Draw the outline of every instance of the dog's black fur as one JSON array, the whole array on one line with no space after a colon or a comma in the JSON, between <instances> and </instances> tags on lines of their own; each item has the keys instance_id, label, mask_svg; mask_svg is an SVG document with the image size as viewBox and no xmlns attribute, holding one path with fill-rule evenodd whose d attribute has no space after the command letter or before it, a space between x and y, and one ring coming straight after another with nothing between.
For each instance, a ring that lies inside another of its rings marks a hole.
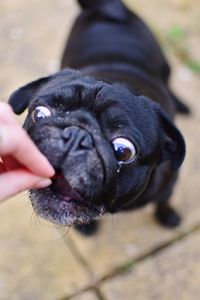
<instances>
[{"instance_id":1,"label":"dog's black fur","mask_svg":"<svg viewBox=\"0 0 200 300\"><path fill-rule=\"evenodd\" d=\"M169 198L172 192L174 184L177 178L177 170L183 162L185 154L185 145L182 135L173 123L174 115L179 111L187 113L188 109L171 91L168 84L170 69L159 46L150 31L137 15L131 12L118 0L78 0L83 9L74 24L62 58L62 68L70 68L48 77L40 79L25 86L15 92L10 98L10 102L16 113L21 113L28 105L29 113L24 125L30 135L39 148L47 157L56 170L58 177L54 179L51 187L38 191L32 190L30 194L33 205L38 214L54 222L69 225L74 224L80 230L90 234L96 229L96 217L106 212L114 213L123 210L128 210L140 207L150 202L157 203L156 215L160 222L171 227L178 225L180 219L178 215L169 205ZM136 150L135 159L126 164L118 161L113 146L113 140L119 137L127 138L133 144ZM37 110L42 105L49 109L50 115L45 116Z\"/></svg>"}]
</instances>

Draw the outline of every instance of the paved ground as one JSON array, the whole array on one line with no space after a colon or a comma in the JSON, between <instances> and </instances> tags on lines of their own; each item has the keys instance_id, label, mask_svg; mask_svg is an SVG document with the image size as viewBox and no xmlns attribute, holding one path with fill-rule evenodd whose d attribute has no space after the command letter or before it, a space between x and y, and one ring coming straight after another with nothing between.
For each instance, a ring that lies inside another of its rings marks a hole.
<instances>
[{"instance_id":1,"label":"paved ground","mask_svg":"<svg viewBox=\"0 0 200 300\"><path fill-rule=\"evenodd\" d=\"M173 197L174 204L183 216L182 226L173 231L160 227L153 218L153 207L149 206L142 211L105 218L100 232L94 237L85 239L73 230L58 228L40 220L32 213L32 209L25 193L2 204L0 208L0 300L29 300L33 299L62 300L66 299L79 300L144 300L159 299L195 300L200 299L200 192L199 180L200 160L199 150L200 146L200 107L199 103L200 85L199 77L200 67L200 29L199 25L200 15L200 3L194 0L156 0L152 1L142 0L128 0L129 4L144 16L162 42L174 70L172 84L177 93L182 96L192 109L192 114L190 118L178 117L178 123L186 138L188 151L187 158L182 169L180 179ZM55 71L59 65L59 59L66 36L72 21L78 10L74 0L0 0L0 59L1 63L0 82L0 96L4 101L15 88L31 80Z\"/></svg>"}]
</instances>

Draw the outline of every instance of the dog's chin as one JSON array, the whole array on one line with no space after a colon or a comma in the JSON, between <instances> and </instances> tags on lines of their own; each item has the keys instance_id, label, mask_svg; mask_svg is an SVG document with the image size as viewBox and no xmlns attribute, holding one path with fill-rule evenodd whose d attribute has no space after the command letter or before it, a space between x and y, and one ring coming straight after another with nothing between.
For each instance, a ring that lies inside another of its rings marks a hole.
<instances>
[{"instance_id":1,"label":"dog's chin","mask_svg":"<svg viewBox=\"0 0 200 300\"><path fill-rule=\"evenodd\" d=\"M94 220L101 217L105 213L105 208L104 204L97 204L92 201L88 201L75 190L71 187L69 183L64 177L57 178L59 179L54 179L52 185L47 188L39 190L30 190L30 197L32 204L33 208L37 215L54 223L60 225L70 226L72 225L85 224L89 223Z\"/></svg>"}]
</instances>

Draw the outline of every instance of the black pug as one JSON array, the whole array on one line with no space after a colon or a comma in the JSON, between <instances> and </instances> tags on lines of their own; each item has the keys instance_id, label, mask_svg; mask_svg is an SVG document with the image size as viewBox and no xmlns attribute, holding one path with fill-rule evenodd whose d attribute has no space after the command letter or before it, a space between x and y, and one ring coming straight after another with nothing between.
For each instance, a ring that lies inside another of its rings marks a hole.
<instances>
[{"instance_id":1,"label":"black pug","mask_svg":"<svg viewBox=\"0 0 200 300\"><path fill-rule=\"evenodd\" d=\"M82 10L73 27L62 58L62 68L70 67L48 77L34 81L19 89L12 94L9 101L16 113L20 114L28 107L29 111L24 126L35 143L48 159L57 172L50 187L40 190L30 190L30 196L33 207L37 214L55 223L65 225L72 225L87 234L94 232L97 227L96 219L107 212L114 213L124 210L132 210L151 202L156 203L156 215L160 222L171 227L178 225L180 218L176 212L170 207L169 201L177 175L177 170L182 164L185 154L185 145L183 137L172 121L177 112L187 113L187 107L177 99L171 91L168 84L170 69L160 48L152 34L144 23L136 14L129 11L120 0L79 0Z\"/></svg>"}]
</instances>

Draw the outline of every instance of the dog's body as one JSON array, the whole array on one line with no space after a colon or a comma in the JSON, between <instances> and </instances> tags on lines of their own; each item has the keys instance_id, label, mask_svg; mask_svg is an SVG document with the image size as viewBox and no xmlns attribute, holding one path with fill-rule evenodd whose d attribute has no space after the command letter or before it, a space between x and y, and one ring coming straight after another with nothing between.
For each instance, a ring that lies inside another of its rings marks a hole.
<instances>
[{"instance_id":1,"label":"dog's body","mask_svg":"<svg viewBox=\"0 0 200 300\"><path fill-rule=\"evenodd\" d=\"M55 222L69 225L74 224L89 223L88 229L93 228L95 218L105 212L112 212L140 207L150 202L157 203L157 216L161 222L169 226L176 226L179 222L179 217L167 202L172 192L177 176L177 170L183 161L185 153L184 141L180 133L172 122L175 114L178 110L186 113L187 109L173 94L168 85L170 70L159 46L146 26L136 15L132 13L118 0L79 0L83 10L73 26L62 60L62 68L69 67L73 69L79 69L81 73L68 69L50 77L44 78L30 84L15 92L10 98L10 102L17 113L22 112L29 103L30 114L25 123L25 127L42 152L46 155L54 167L59 171L51 188L31 192L33 205L39 214ZM19 102L19 98L24 98L24 102Z\"/></svg>"}]
</instances>

